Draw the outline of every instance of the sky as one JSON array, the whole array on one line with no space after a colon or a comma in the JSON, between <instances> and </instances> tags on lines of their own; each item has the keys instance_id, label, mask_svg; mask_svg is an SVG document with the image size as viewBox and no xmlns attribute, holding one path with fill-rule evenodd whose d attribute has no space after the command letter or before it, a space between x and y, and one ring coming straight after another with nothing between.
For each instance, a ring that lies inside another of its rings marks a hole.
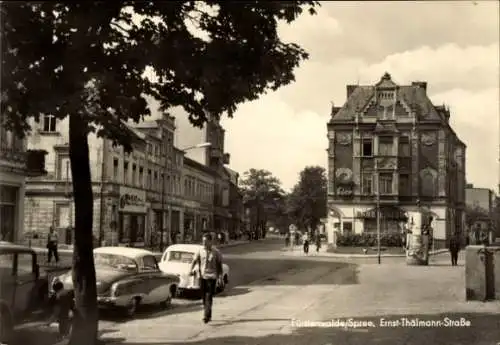
<instances>
[{"instance_id":1,"label":"sky","mask_svg":"<svg viewBox=\"0 0 500 345\"><path fill-rule=\"evenodd\" d=\"M316 16L304 15L291 25L281 25L279 32L284 41L298 43L309 52L310 58L297 69L295 83L263 96L258 100L241 105L232 119L223 118L222 123L226 131L226 152L231 154L231 168L241 173L252 168L269 170L280 179L285 189L289 190L298 182L299 174L304 167L314 165L327 166L327 136L326 124L330 117L331 103L340 106L346 101L346 84L375 84L386 71L397 84L409 84L413 81L428 81L428 96L436 105L447 104L451 112L451 124L459 137L467 146L467 181L478 187L497 189L499 178L499 92L499 3L495 1L482 1L438 2L323 2Z\"/></svg>"}]
</instances>

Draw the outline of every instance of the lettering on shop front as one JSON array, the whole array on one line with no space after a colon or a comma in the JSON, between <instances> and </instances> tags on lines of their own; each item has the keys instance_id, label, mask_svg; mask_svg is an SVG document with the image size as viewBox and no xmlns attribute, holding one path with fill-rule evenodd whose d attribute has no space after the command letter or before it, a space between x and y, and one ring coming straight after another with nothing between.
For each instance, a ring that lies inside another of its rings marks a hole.
<instances>
[{"instance_id":1,"label":"lettering on shop front","mask_svg":"<svg viewBox=\"0 0 500 345\"><path fill-rule=\"evenodd\" d=\"M123 208L127 206L144 206L144 200L142 200L139 196L130 194L125 194L120 197L120 207Z\"/></svg>"}]
</instances>

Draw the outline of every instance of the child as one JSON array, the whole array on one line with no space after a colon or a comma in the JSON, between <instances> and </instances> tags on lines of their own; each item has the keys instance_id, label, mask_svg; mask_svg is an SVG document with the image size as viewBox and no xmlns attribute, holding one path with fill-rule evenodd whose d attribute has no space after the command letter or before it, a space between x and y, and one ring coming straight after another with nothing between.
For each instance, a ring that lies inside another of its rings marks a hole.
<instances>
[{"instance_id":1,"label":"child","mask_svg":"<svg viewBox=\"0 0 500 345\"><path fill-rule=\"evenodd\" d=\"M57 321L59 324L59 335L62 339L68 336L71 330L71 316L73 308L73 293L69 291L64 290L62 282L58 281L53 284L53 289L55 293L54 298L55 303L53 313L48 322L48 326L52 323Z\"/></svg>"}]
</instances>

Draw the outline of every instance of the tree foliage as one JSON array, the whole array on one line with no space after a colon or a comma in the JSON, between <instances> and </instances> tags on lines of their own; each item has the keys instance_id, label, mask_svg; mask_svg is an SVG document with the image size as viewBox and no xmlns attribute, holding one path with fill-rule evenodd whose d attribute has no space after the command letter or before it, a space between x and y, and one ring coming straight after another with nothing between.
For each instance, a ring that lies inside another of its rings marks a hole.
<instances>
[{"instance_id":1,"label":"tree foliage","mask_svg":"<svg viewBox=\"0 0 500 345\"><path fill-rule=\"evenodd\" d=\"M275 226L282 226L285 213L285 193L282 188L280 180L269 171L261 169L251 169L243 174L240 186L243 196L243 202L249 209L258 210L257 222L265 223L269 221Z\"/></svg>"},{"instance_id":2,"label":"tree foliage","mask_svg":"<svg viewBox=\"0 0 500 345\"><path fill-rule=\"evenodd\" d=\"M299 181L294 187L289 196L289 210L290 216L295 224L301 227L315 229L319 224L321 219L326 217L327 213L327 178L325 168L318 166L310 166L305 168L301 171Z\"/></svg>"},{"instance_id":3,"label":"tree foliage","mask_svg":"<svg viewBox=\"0 0 500 345\"><path fill-rule=\"evenodd\" d=\"M73 267L76 299L76 322L70 344L92 345L97 335L95 272L92 255L92 197L87 133L93 132L131 150L131 135L124 123L129 120L138 121L150 112L146 96L154 97L165 111L179 105L186 110L193 125L200 126L211 116L232 115L239 104L256 99L262 94L294 81L294 68L309 55L296 44L281 42L277 32L277 24L281 21L291 23L306 9L312 14L319 3L312 1L259 1L249 2L223 1L156 1L18 2L1 2L2 29L0 41L2 53L1 96L1 124L21 136L30 130L31 118L38 120L42 114L50 114L59 119L69 116L69 143L75 205L75 243Z\"/></svg>"},{"instance_id":4,"label":"tree foliage","mask_svg":"<svg viewBox=\"0 0 500 345\"><path fill-rule=\"evenodd\" d=\"M472 228L477 221L485 220L489 220L490 216L489 211L477 205L468 205L465 209L465 222L469 229Z\"/></svg>"}]
</instances>

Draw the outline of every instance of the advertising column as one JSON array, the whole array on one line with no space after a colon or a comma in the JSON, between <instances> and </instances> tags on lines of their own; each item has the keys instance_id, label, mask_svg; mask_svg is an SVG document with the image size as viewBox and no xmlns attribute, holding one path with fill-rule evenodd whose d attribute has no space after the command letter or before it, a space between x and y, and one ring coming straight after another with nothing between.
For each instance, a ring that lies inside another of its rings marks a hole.
<instances>
[{"instance_id":1,"label":"advertising column","mask_svg":"<svg viewBox=\"0 0 500 345\"><path fill-rule=\"evenodd\" d=\"M127 245L133 247L140 247L144 246L145 242L146 216L147 212L146 195L146 191L144 190L120 186L119 213L118 242L123 245Z\"/></svg>"}]
</instances>

